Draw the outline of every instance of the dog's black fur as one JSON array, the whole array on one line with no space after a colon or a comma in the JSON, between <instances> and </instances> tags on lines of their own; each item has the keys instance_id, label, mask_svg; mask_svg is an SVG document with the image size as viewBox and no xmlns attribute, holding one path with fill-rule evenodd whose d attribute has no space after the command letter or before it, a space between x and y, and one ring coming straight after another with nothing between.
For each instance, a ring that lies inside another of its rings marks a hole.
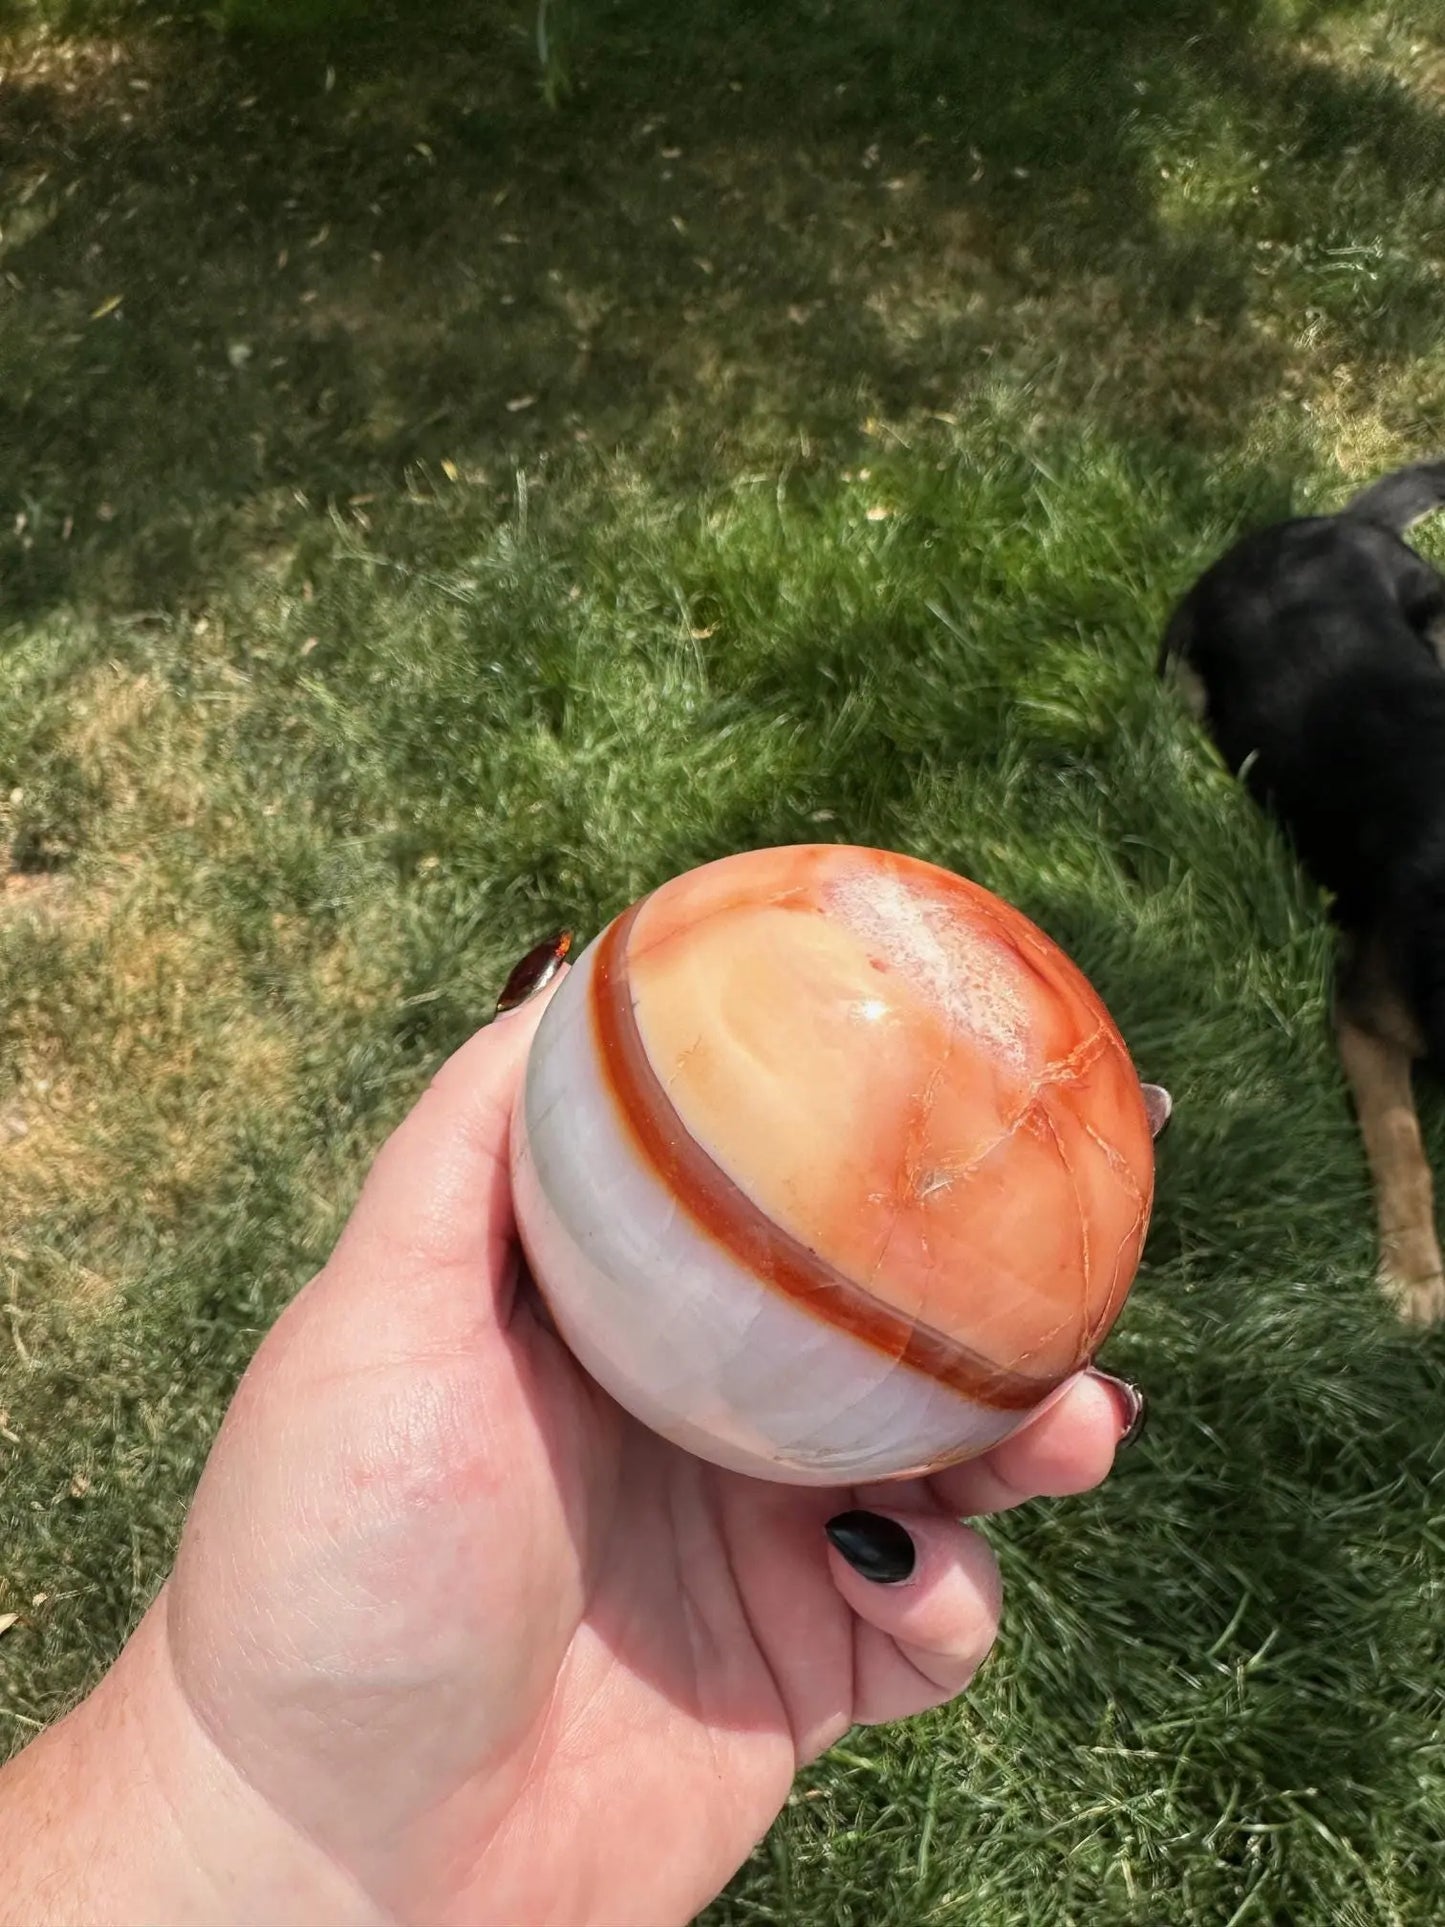
<instances>
[{"instance_id":1,"label":"dog's black fur","mask_svg":"<svg viewBox=\"0 0 1445 1927\"><path fill-rule=\"evenodd\" d=\"M1180 665L1187 692L1227 765L1288 834L1306 870L1332 897L1332 915L1343 937L1340 991L1367 1025L1384 996L1405 1007L1416 1033L1410 1049L1445 1075L1445 667L1445 579L1402 539L1404 530L1445 503L1445 459L1389 474L1332 515L1292 520L1247 536L1206 572L1178 605L1166 631L1158 668Z\"/></svg>"}]
</instances>

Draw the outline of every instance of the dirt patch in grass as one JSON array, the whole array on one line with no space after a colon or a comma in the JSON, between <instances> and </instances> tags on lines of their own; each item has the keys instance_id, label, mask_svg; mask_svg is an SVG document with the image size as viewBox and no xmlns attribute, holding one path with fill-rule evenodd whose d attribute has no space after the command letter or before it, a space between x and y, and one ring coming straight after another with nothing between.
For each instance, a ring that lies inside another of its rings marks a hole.
<instances>
[{"instance_id":1,"label":"dirt patch in grass","mask_svg":"<svg viewBox=\"0 0 1445 1927\"><path fill-rule=\"evenodd\" d=\"M31 874L10 870L0 875L0 916L41 920L55 919L63 914L67 895L67 879L62 876L44 873Z\"/></svg>"}]
</instances>

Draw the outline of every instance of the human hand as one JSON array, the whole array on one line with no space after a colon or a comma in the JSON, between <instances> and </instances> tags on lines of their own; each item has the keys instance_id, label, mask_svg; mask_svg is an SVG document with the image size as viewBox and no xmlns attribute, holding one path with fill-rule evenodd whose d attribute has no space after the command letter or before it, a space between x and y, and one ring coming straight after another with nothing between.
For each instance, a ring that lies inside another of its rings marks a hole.
<instances>
[{"instance_id":1,"label":"human hand","mask_svg":"<svg viewBox=\"0 0 1445 1927\"><path fill-rule=\"evenodd\" d=\"M544 997L477 1035L450 1061L380 1155L332 1259L276 1322L239 1387L196 1493L173 1573L111 1677L54 1737L68 1770L106 1779L91 1825L128 1833L126 1876L102 1891L100 1917L113 1922L115 1894L133 1895L149 1918L497 1923L499 1927L671 1927L718 1892L779 1811L797 1770L857 1723L905 1718L962 1691L993 1643L999 1608L998 1568L983 1538L958 1520L1097 1484L1140 1409L1129 1387L1087 1372L1036 1422L983 1458L925 1480L833 1492L761 1483L705 1465L640 1428L581 1373L550 1328L518 1266L505 1153L510 1109ZM169 1871L147 1888L146 1841L169 1856Z\"/></svg>"}]
</instances>

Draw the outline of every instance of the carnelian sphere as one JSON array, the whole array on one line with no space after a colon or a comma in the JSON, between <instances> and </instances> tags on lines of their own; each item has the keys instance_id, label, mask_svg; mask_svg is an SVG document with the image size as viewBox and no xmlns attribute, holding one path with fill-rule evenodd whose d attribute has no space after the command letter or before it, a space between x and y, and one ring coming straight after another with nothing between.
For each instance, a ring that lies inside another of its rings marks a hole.
<instances>
[{"instance_id":1,"label":"carnelian sphere","mask_svg":"<svg viewBox=\"0 0 1445 1927\"><path fill-rule=\"evenodd\" d=\"M1026 1421L1092 1356L1117 1316L1136 1272L1152 1203L1153 1149L1140 1081L1104 1004L1074 964L1021 913L975 884L914 858L848 846L799 846L733 855L669 881L616 919L583 953L543 1014L513 1121L512 1158L518 1229L534 1276L561 1335L587 1372L642 1422L705 1459L764 1478L831 1484L918 1474L987 1450Z\"/></svg>"}]
</instances>

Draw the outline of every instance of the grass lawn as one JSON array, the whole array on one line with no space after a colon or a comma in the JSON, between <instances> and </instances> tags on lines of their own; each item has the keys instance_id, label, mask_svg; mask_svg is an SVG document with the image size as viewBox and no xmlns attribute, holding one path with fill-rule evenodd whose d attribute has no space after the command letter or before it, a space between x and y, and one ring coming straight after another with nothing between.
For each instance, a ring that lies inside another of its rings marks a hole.
<instances>
[{"instance_id":1,"label":"grass lawn","mask_svg":"<svg viewBox=\"0 0 1445 1927\"><path fill-rule=\"evenodd\" d=\"M1436 1923L1444 1916L1445 1339L1402 1335L1375 1297L1367 1182L1326 1030L1320 906L1150 675L1169 601L1235 529L1445 445L1445 29L1436 0L673 0L567 0L542 73L530 7L223 0L219 11L92 0L0 0L0 1616L0 1746L18 1745L98 1675L158 1583L220 1410L266 1324L325 1254L376 1142L489 1005L513 955L562 921L585 931L677 869L745 845L827 838L895 846L958 868L1018 902L1094 976L1142 1065L1177 1097L1146 1268L1108 1356L1149 1390L1152 1427L1104 1492L998 1524L1009 1599L1005 1639L965 1706L903 1730L857 1735L812 1773L708 1925Z\"/></svg>"}]
</instances>

